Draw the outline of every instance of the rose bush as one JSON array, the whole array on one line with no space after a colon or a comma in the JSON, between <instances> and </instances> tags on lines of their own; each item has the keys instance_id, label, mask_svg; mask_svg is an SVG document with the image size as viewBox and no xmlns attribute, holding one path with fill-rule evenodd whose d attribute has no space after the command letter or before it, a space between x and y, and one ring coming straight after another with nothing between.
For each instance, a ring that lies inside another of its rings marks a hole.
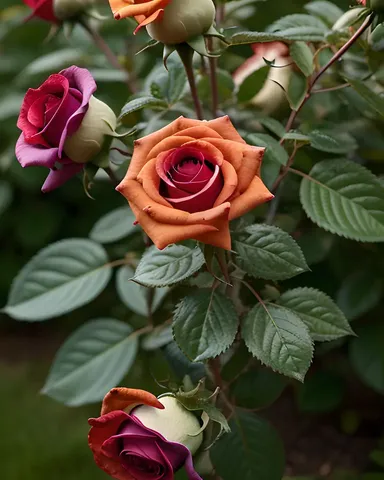
<instances>
[{"instance_id":1,"label":"rose bush","mask_svg":"<svg viewBox=\"0 0 384 480\"><path fill-rule=\"evenodd\" d=\"M144 26L147 26L147 31L151 37L165 44L175 44L182 43L193 37L206 33L213 24L215 16L215 8L212 0L195 0L192 2L189 0L151 0L138 3L133 3L127 0L108 0L116 20L129 17L134 17L139 24L134 33Z\"/></svg>"},{"instance_id":2,"label":"rose bush","mask_svg":"<svg viewBox=\"0 0 384 480\"><path fill-rule=\"evenodd\" d=\"M102 148L106 135L112 135L116 124L116 118L112 110L105 104L96 99L93 95L97 88L95 81L88 70L73 66L57 74L53 74L37 89L29 89L22 104L17 126L22 132L16 145L16 156L22 167L37 166L43 166L51 170L42 188L43 192L53 190L81 171L85 163L91 161L93 157L99 153Z\"/></svg>"},{"instance_id":3,"label":"rose bush","mask_svg":"<svg viewBox=\"0 0 384 480\"><path fill-rule=\"evenodd\" d=\"M264 58L270 61L275 60L276 67L271 67L267 80L261 89L250 101L250 103L268 113L275 111L282 103L286 102L286 98L284 90L288 90L292 72L291 59L289 55L289 47L285 44L281 42L270 42L268 43L256 43L251 45L254 54L243 63L233 74L233 79L236 86L240 86L246 78L267 65Z\"/></svg>"},{"instance_id":4,"label":"rose bush","mask_svg":"<svg viewBox=\"0 0 384 480\"><path fill-rule=\"evenodd\" d=\"M127 199L136 217L137 221L159 249L175 242L191 238L209 244L227 249L232 248L228 221L243 215L259 205L274 198L260 179L261 164L265 149L248 145L241 137L232 124L228 116L209 121L192 120L181 117L162 129L136 141L130 166L124 179L117 188Z\"/></svg>"},{"instance_id":5,"label":"rose bush","mask_svg":"<svg viewBox=\"0 0 384 480\"><path fill-rule=\"evenodd\" d=\"M202 442L202 435L197 418L183 407L178 402L171 394L158 399L153 395L145 391L122 388L114 388L106 396L103 402L101 416L89 420L91 428L89 435L89 445L93 453L96 464L107 473L118 480L173 480L175 472L184 467L189 480L202 480L193 467L192 456L198 449Z\"/></svg>"}]
</instances>

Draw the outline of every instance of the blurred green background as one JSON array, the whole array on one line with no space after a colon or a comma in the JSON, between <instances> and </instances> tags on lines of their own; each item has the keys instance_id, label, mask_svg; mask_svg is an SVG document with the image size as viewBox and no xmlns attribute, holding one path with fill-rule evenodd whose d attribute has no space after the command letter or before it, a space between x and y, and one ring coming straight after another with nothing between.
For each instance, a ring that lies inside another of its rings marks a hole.
<instances>
[{"instance_id":1,"label":"blurred green background","mask_svg":"<svg viewBox=\"0 0 384 480\"><path fill-rule=\"evenodd\" d=\"M80 179L74 179L58 191L43 195L40 189L46 174L45 169L34 168L23 170L15 159L13 148L19 133L15 125L21 100L27 88L38 86L48 74L74 64L90 68L99 85L97 96L110 104L117 114L127 99L127 90L119 72L110 69L104 57L80 28L76 27L69 41L61 34L49 42L45 42L50 26L40 21L22 22L29 12L19 0L2 0L0 8L0 287L0 306L5 304L10 284L20 268L42 247L59 239L73 237L86 237L95 221L104 213L126 203L112 188L107 180L100 179L92 193L95 201L85 197ZM71 410L39 394L55 352L65 337L77 326L89 319L108 313L116 301L115 292L107 290L97 301L72 313L48 322L29 324L12 320L0 314L0 478L6 480L66 480L70 478L81 480L107 478L94 464L86 443L88 417L98 415L99 405ZM328 463L334 461L326 447L324 455L319 452L329 440L330 430L342 431L335 441L341 444L333 450L340 456L349 451L348 461L340 461L346 471L338 473L337 480L349 480L348 471L365 467L370 461L370 454L377 449L376 440L360 442L347 436L358 431L360 423L359 402L365 405L361 409L371 409L372 422L367 425L375 439L382 434L376 422L377 396L360 385L356 394L357 403L348 398L341 412L334 416L333 409L341 395L337 380L331 376L315 380L315 389L300 390L299 404L305 405L297 419L291 399L275 408L270 415L289 445L291 430L302 429L302 446L294 444L289 455L288 474L319 474L326 478L329 474ZM104 22L101 33L140 80L161 57L161 50L155 47L149 55L135 57L135 53L147 40L145 32L132 38L132 23L110 21ZM251 30L262 30L275 19L289 13L303 12L304 0L267 0L258 4L257 13L243 23ZM328 268L320 263L309 281L332 295L335 290ZM140 358L130 377L130 386L148 384L148 388L155 388L155 381L143 378L147 360ZM333 362L339 362L340 369L348 371L345 356L338 353L325 362L328 370L333 371ZM347 250L353 256L352 242L339 241L333 253L334 267L337 271L338 250ZM328 403L323 418L315 405ZM379 474L363 480L383 480L384 474ZM346 0L334 2L346 9L350 2ZM225 55L220 65L225 69ZM311 436L307 431L318 429ZM300 276L301 285L307 281ZM322 444L315 443L316 436Z\"/></svg>"}]
</instances>

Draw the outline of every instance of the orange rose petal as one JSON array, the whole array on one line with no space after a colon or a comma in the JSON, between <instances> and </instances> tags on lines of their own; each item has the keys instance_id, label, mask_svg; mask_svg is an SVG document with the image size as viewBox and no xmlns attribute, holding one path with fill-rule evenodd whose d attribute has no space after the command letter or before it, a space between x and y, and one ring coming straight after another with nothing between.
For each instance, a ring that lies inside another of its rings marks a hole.
<instances>
[{"instance_id":1,"label":"orange rose petal","mask_svg":"<svg viewBox=\"0 0 384 480\"><path fill-rule=\"evenodd\" d=\"M141 28L157 20L161 20L164 14L164 9L159 9L151 15L147 17L143 16L145 18L139 22L139 24L134 31L134 36L138 33ZM137 19L138 15L134 18Z\"/></svg>"},{"instance_id":2,"label":"orange rose petal","mask_svg":"<svg viewBox=\"0 0 384 480\"><path fill-rule=\"evenodd\" d=\"M127 412L127 409L131 410L138 405L148 405L160 409L164 409L164 407L154 395L146 391L137 389L132 389L121 387L113 388L104 398L102 404L101 415L104 415L116 410L123 410Z\"/></svg>"},{"instance_id":3,"label":"orange rose petal","mask_svg":"<svg viewBox=\"0 0 384 480\"><path fill-rule=\"evenodd\" d=\"M159 190L160 182L160 178L156 170L156 158L153 158L143 167L138 176L137 179L142 185L144 190L151 199L156 202L170 208L174 208L171 204L160 195Z\"/></svg>"},{"instance_id":4,"label":"orange rose petal","mask_svg":"<svg viewBox=\"0 0 384 480\"><path fill-rule=\"evenodd\" d=\"M165 138L162 140L148 152L147 158L150 159L157 157L160 153L180 147L189 142L194 141L193 137L185 136L180 136L172 135L172 136Z\"/></svg>"},{"instance_id":5,"label":"orange rose petal","mask_svg":"<svg viewBox=\"0 0 384 480\"><path fill-rule=\"evenodd\" d=\"M130 201L130 205L138 221L143 229L152 240L157 248L161 250L170 244L189 239L196 239L202 235L212 231L217 232L216 228L209 225L186 225L182 226L178 225L163 224L156 221L132 203Z\"/></svg>"},{"instance_id":6,"label":"orange rose petal","mask_svg":"<svg viewBox=\"0 0 384 480\"><path fill-rule=\"evenodd\" d=\"M242 137L239 134L233 125L229 117L230 116L223 116L207 122L207 125L221 135L222 138L238 142L245 144L246 143Z\"/></svg>"},{"instance_id":7,"label":"orange rose petal","mask_svg":"<svg viewBox=\"0 0 384 480\"><path fill-rule=\"evenodd\" d=\"M259 176L260 172L260 169L265 150L265 148L248 146L248 148L244 150L243 155L241 166L237 173L238 177L238 185L237 190L240 194L244 192L249 186L255 176Z\"/></svg>"},{"instance_id":8,"label":"orange rose petal","mask_svg":"<svg viewBox=\"0 0 384 480\"><path fill-rule=\"evenodd\" d=\"M215 225L219 230L216 232L207 232L195 238L197 240L210 245L228 250L231 250L231 239L229 225L229 216L231 208L231 204L228 202L224 204L225 208L222 212L221 216L215 220Z\"/></svg>"},{"instance_id":9,"label":"orange rose petal","mask_svg":"<svg viewBox=\"0 0 384 480\"><path fill-rule=\"evenodd\" d=\"M186 143L184 145L189 147L193 147L202 152L207 160L219 166L221 166L224 160L224 156L220 149L213 145L210 141L205 141L203 138L198 140L193 140Z\"/></svg>"},{"instance_id":10,"label":"orange rose petal","mask_svg":"<svg viewBox=\"0 0 384 480\"><path fill-rule=\"evenodd\" d=\"M221 166L221 172L223 176L224 180L224 185L222 190L214 203L214 207L219 205L226 201L232 196L235 191L238 184L238 176L233 166L225 160Z\"/></svg>"},{"instance_id":11,"label":"orange rose petal","mask_svg":"<svg viewBox=\"0 0 384 480\"><path fill-rule=\"evenodd\" d=\"M171 0L152 0L141 3L130 1L110 0L111 9L114 14L115 19L119 20L120 19L142 15L146 17L150 16L159 10L163 9Z\"/></svg>"},{"instance_id":12,"label":"orange rose petal","mask_svg":"<svg viewBox=\"0 0 384 480\"><path fill-rule=\"evenodd\" d=\"M140 171L147 162L148 160L148 154L152 148L165 138L169 137L182 130L195 126L200 125L201 121L198 120L188 119L181 116L168 125L159 130L139 139L134 142L134 151L127 174L127 177L131 179L136 178Z\"/></svg>"},{"instance_id":13,"label":"orange rose petal","mask_svg":"<svg viewBox=\"0 0 384 480\"><path fill-rule=\"evenodd\" d=\"M226 161L230 162L237 172L241 168L242 160L244 149L249 148L249 145L236 142L230 140L215 138L204 138L200 140L207 142L219 149L223 155Z\"/></svg>"},{"instance_id":14,"label":"orange rose petal","mask_svg":"<svg viewBox=\"0 0 384 480\"><path fill-rule=\"evenodd\" d=\"M205 125L198 125L200 126L196 126L185 129L180 132L175 133L175 136L180 136L180 135L192 137L196 139L201 139L205 137L220 138L222 138L221 135L214 130L210 128Z\"/></svg>"},{"instance_id":15,"label":"orange rose petal","mask_svg":"<svg viewBox=\"0 0 384 480\"><path fill-rule=\"evenodd\" d=\"M274 195L270 192L259 177L254 177L254 178L246 191L241 195L231 201L231 208L230 212L229 219L230 220L237 218L245 214L257 206L262 204L273 199Z\"/></svg>"}]
</instances>

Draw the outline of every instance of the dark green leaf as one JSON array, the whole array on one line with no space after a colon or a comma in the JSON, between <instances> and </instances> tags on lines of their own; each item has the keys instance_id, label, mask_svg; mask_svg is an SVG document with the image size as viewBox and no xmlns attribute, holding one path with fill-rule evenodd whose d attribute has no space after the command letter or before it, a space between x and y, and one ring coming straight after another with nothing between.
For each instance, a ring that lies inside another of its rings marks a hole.
<instances>
[{"instance_id":1,"label":"dark green leaf","mask_svg":"<svg viewBox=\"0 0 384 480\"><path fill-rule=\"evenodd\" d=\"M308 377L303 385L300 385L298 393L298 403L300 410L304 412L319 413L328 412L333 410L341 404L345 390L344 379L330 371L318 371Z\"/></svg>"},{"instance_id":2,"label":"dark green leaf","mask_svg":"<svg viewBox=\"0 0 384 480\"><path fill-rule=\"evenodd\" d=\"M293 42L290 47L290 53L291 57L299 68L303 73L307 77L311 76L313 72L314 68L314 59L312 51L308 45L304 42Z\"/></svg>"},{"instance_id":3,"label":"dark green leaf","mask_svg":"<svg viewBox=\"0 0 384 480\"><path fill-rule=\"evenodd\" d=\"M177 307L174 315L173 328L175 339L182 351L193 361L201 361L218 356L230 347L234 340L238 329L238 319L235 308L231 300L216 291L201 290L184 298Z\"/></svg>"},{"instance_id":4,"label":"dark green leaf","mask_svg":"<svg viewBox=\"0 0 384 480\"><path fill-rule=\"evenodd\" d=\"M243 103L249 102L263 87L269 75L270 67L266 65L265 66L257 70L244 79L239 88L237 95L238 102Z\"/></svg>"},{"instance_id":5,"label":"dark green leaf","mask_svg":"<svg viewBox=\"0 0 384 480\"><path fill-rule=\"evenodd\" d=\"M318 150L330 153L343 154L349 153L357 149L357 144L355 140L351 135L346 132L338 132L334 130L314 130L308 134L312 147Z\"/></svg>"},{"instance_id":6,"label":"dark green leaf","mask_svg":"<svg viewBox=\"0 0 384 480\"><path fill-rule=\"evenodd\" d=\"M255 134L251 134L247 135L247 140L250 144L261 147L266 147L265 157L269 158L280 165L286 165L289 157L286 151L280 144L276 139L267 134L259 133Z\"/></svg>"},{"instance_id":7,"label":"dark green leaf","mask_svg":"<svg viewBox=\"0 0 384 480\"><path fill-rule=\"evenodd\" d=\"M305 76L299 72L292 72L288 90L286 93L288 101L290 105L293 110L297 110L301 104L305 97L307 93L307 80Z\"/></svg>"},{"instance_id":8,"label":"dark green leaf","mask_svg":"<svg viewBox=\"0 0 384 480\"><path fill-rule=\"evenodd\" d=\"M134 99L129 101L122 109L119 118L120 120L129 115L135 112L144 108L157 108L164 109L168 108L168 104L164 100L151 96L146 96L142 97L138 97Z\"/></svg>"},{"instance_id":9,"label":"dark green leaf","mask_svg":"<svg viewBox=\"0 0 384 480\"><path fill-rule=\"evenodd\" d=\"M314 0L304 5L304 7L310 14L318 17L325 22L328 26L332 26L344 13L338 6L333 3L329 1L323 0Z\"/></svg>"},{"instance_id":10,"label":"dark green leaf","mask_svg":"<svg viewBox=\"0 0 384 480\"><path fill-rule=\"evenodd\" d=\"M242 332L242 336L250 352L263 363L279 373L303 381L312 360L313 352L313 343L306 326L294 312L280 306L268 303L264 306L259 303L247 314L243 321Z\"/></svg>"},{"instance_id":11,"label":"dark green leaf","mask_svg":"<svg viewBox=\"0 0 384 480\"><path fill-rule=\"evenodd\" d=\"M346 80L359 95L377 112L382 116L384 116L384 97L374 92L373 88L368 87L364 82L356 79L346 78Z\"/></svg>"}]
</instances>

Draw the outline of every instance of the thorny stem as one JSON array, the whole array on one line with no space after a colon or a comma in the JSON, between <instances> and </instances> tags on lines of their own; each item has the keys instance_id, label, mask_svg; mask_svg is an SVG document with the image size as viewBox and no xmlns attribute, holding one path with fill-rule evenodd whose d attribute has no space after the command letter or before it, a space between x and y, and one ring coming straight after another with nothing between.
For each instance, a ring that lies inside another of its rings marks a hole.
<instances>
[{"instance_id":1,"label":"thorny stem","mask_svg":"<svg viewBox=\"0 0 384 480\"><path fill-rule=\"evenodd\" d=\"M95 29L90 26L84 21L82 24L85 29L90 35L93 40L94 40L95 44L99 49L105 56L110 64L115 68L121 71L125 74L126 79L125 81L132 94L135 90L133 86L130 81L128 73L121 64L115 54L111 49L107 43L99 33Z\"/></svg>"},{"instance_id":2,"label":"thorny stem","mask_svg":"<svg viewBox=\"0 0 384 480\"><path fill-rule=\"evenodd\" d=\"M200 101L198 95L193 66L193 55L194 51L189 45L185 44L179 44L176 49L183 63L186 73L188 81L190 86L191 94L193 99L196 115L199 120L203 120L203 113Z\"/></svg>"}]
</instances>

